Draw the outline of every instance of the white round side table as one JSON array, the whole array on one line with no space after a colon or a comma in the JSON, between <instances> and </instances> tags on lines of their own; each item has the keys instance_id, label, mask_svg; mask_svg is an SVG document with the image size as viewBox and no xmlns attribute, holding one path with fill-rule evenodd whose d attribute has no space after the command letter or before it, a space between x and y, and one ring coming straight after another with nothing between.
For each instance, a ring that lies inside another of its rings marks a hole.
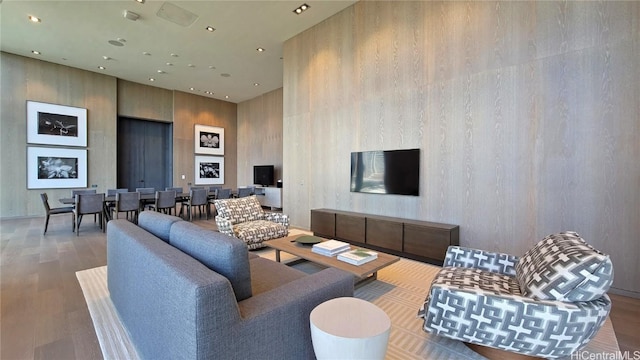
<instances>
[{"instance_id":1,"label":"white round side table","mask_svg":"<svg viewBox=\"0 0 640 360\"><path fill-rule=\"evenodd\" d=\"M384 359L386 353L391 323L390 319L385 312L372 303L354 297L342 297L326 301L314 308L310 314L310 324L313 347L318 360L351 359Z\"/></svg>"}]
</instances>

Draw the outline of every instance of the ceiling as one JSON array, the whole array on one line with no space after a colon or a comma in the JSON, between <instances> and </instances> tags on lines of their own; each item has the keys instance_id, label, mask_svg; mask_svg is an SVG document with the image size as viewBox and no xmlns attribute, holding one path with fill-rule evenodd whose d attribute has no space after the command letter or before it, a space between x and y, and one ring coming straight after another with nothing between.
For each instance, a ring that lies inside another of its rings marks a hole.
<instances>
[{"instance_id":1,"label":"ceiling","mask_svg":"<svg viewBox=\"0 0 640 360\"><path fill-rule=\"evenodd\" d=\"M133 0L36 1L14 0L0 0L0 49L6 52L100 73L126 80L172 90L187 92L235 103L244 101L281 87L283 76L283 42L351 5L357 1L314 1L306 0L284 1L191 1L176 0L166 1L146 0L143 4ZM292 11L305 2L310 8L298 15ZM125 10L140 15L135 21L125 17ZM29 15L41 18L40 22L29 21ZM216 29L212 32L206 31L207 25ZM258 48L266 49L259 53Z\"/></svg>"}]
</instances>

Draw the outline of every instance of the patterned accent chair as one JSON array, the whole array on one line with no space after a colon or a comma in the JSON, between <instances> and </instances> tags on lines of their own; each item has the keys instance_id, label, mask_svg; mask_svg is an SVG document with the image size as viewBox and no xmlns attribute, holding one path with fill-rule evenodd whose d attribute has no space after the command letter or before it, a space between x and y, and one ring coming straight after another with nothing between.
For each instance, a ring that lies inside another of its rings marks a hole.
<instances>
[{"instance_id":1,"label":"patterned accent chair","mask_svg":"<svg viewBox=\"0 0 640 360\"><path fill-rule=\"evenodd\" d=\"M462 341L533 356L555 358L568 356L584 347L596 334L604 322L611 308L611 302L606 293L613 280L613 266L609 257L589 245L576 232L564 232L547 236L521 257L453 246L448 249L443 267L433 281L428 295L417 315L424 319L423 330L434 334Z\"/></svg>"},{"instance_id":2,"label":"patterned accent chair","mask_svg":"<svg viewBox=\"0 0 640 360\"><path fill-rule=\"evenodd\" d=\"M263 241L288 236L289 220L288 215L280 213L276 213L264 212L255 195L246 197L231 199L220 199L213 201L217 212L215 219L218 229L222 233L241 239L247 244L248 249L256 249L264 247Z\"/></svg>"}]
</instances>

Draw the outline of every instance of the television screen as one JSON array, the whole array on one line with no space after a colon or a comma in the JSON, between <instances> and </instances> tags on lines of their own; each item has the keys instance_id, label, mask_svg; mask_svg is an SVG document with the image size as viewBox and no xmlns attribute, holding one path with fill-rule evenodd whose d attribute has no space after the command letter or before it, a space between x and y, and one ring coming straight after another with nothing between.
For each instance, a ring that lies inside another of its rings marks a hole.
<instances>
[{"instance_id":1,"label":"television screen","mask_svg":"<svg viewBox=\"0 0 640 360\"><path fill-rule=\"evenodd\" d=\"M351 152L351 177L350 188L351 192L406 195L419 196L419 185L420 149L408 149L406 150Z\"/></svg>"},{"instance_id":2,"label":"television screen","mask_svg":"<svg viewBox=\"0 0 640 360\"><path fill-rule=\"evenodd\" d=\"M267 186L274 185L274 165L255 165L254 168L254 184L258 185Z\"/></svg>"}]
</instances>

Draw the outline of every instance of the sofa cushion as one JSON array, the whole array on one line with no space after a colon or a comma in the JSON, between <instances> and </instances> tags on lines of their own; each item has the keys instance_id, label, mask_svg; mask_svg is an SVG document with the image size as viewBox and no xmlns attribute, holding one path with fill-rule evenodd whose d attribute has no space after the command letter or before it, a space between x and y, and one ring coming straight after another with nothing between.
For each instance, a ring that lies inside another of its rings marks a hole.
<instances>
[{"instance_id":1,"label":"sofa cushion","mask_svg":"<svg viewBox=\"0 0 640 360\"><path fill-rule=\"evenodd\" d=\"M178 217L160 213L155 211L144 211L139 214L138 221L138 226L139 226L159 238L168 243L170 239L170 228L175 222L182 221L182 219Z\"/></svg>"},{"instance_id":2,"label":"sofa cushion","mask_svg":"<svg viewBox=\"0 0 640 360\"><path fill-rule=\"evenodd\" d=\"M246 197L234 199L227 199L215 200L214 203L219 216L229 219L234 224L263 219L264 213L255 195Z\"/></svg>"},{"instance_id":3,"label":"sofa cushion","mask_svg":"<svg viewBox=\"0 0 640 360\"><path fill-rule=\"evenodd\" d=\"M260 248L264 246L262 243L264 241L287 236L288 234L288 230L284 225L264 220L257 220L254 221L239 223L233 226L233 230L237 237L245 242L247 247L250 249Z\"/></svg>"},{"instance_id":4,"label":"sofa cushion","mask_svg":"<svg viewBox=\"0 0 640 360\"><path fill-rule=\"evenodd\" d=\"M572 302L581 301L591 301L599 298L607 292L613 280L613 266L609 256L602 253L588 244L575 232L563 232L547 236L521 257L516 267L516 276L521 288L523 295L542 300L555 300Z\"/></svg>"},{"instance_id":5,"label":"sofa cushion","mask_svg":"<svg viewBox=\"0 0 640 360\"><path fill-rule=\"evenodd\" d=\"M250 258L251 277L252 293L254 297L264 292L272 290L292 281L305 277L307 274L290 266L282 266L284 264L256 256L256 258Z\"/></svg>"},{"instance_id":6,"label":"sofa cushion","mask_svg":"<svg viewBox=\"0 0 640 360\"><path fill-rule=\"evenodd\" d=\"M237 300L241 301L252 296L250 267L247 247L241 240L216 232L203 229L196 225L183 221L172 226L170 233L170 244L201 262L210 269L226 277L231 284Z\"/></svg>"}]
</instances>

